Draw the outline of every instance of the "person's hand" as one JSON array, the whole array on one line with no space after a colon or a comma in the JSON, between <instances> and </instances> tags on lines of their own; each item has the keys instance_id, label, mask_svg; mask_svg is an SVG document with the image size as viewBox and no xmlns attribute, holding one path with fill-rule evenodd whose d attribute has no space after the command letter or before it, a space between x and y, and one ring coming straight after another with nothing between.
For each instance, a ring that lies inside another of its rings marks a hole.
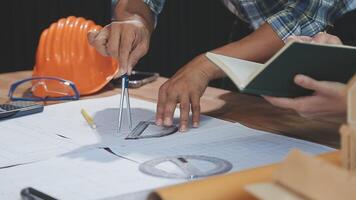
<instances>
[{"instance_id":1,"label":"person's hand","mask_svg":"<svg viewBox=\"0 0 356 200\"><path fill-rule=\"evenodd\" d=\"M320 32L314 36L311 42L319 43L324 44L334 44L338 45L342 44L342 41L336 36L323 32Z\"/></svg>"},{"instance_id":2,"label":"person's hand","mask_svg":"<svg viewBox=\"0 0 356 200\"><path fill-rule=\"evenodd\" d=\"M189 117L190 109L192 112L192 125L195 129L199 126L200 116L200 98L203 94L209 82L217 73L213 71L218 69L202 55L200 55L191 61L183 67L172 77L161 86L159 90L159 94L157 106L156 119L156 125L172 126L174 113L177 103L179 103L180 115L180 123L179 130L183 132L187 131L189 126Z\"/></svg>"},{"instance_id":3,"label":"person's hand","mask_svg":"<svg viewBox=\"0 0 356 200\"><path fill-rule=\"evenodd\" d=\"M323 32L319 32L319 33L312 37L306 36L291 36L287 38L286 42L294 41L305 42L315 43L328 44L334 44L338 45L342 44L342 41L336 36Z\"/></svg>"},{"instance_id":4,"label":"person's hand","mask_svg":"<svg viewBox=\"0 0 356 200\"><path fill-rule=\"evenodd\" d=\"M304 75L297 75L294 80L296 84L302 87L316 91L310 96L291 98L283 98L264 96L265 99L272 104L278 107L294 110L302 116L308 118L319 118L332 116L345 115L346 111L346 97L345 93L346 85L338 82L318 81Z\"/></svg>"},{"instance_id":5,"label":"person's hand","mask_svg":"<svg viewBox=\"0 0 356 200\"><path fill-rule=\"evenodd\" d=\"M89 42L98 52L104 56L111 56L114 58L119 60L120 66L120 71L118 75L122 75L126 73L131 74L132 68L136 65L140 58L144 56L147 52L149 48L149 43L151 32L145 23L143 19L138 16L134 16L125 20L113 22L97 32L88 32L88 38Z\"/></svg>"}]
</instances>

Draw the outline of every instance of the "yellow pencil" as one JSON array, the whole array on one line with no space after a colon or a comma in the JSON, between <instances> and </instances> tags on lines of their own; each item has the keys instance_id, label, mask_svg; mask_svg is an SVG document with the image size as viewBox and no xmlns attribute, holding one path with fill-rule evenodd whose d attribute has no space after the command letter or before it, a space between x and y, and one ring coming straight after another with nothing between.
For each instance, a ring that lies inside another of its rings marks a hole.
<instances>
[{"instance_id":1,"label":"yellow pencil","mask_svg":"<svg viewBox=\"0 0 356 200\"><path fill-rule=\"evenodd\" d=\"M87 122L91 127L91 128L96 129L96 124L94 122L93 118L83 109L81 109L81 113Z\"/></svg>"}]
</instances>

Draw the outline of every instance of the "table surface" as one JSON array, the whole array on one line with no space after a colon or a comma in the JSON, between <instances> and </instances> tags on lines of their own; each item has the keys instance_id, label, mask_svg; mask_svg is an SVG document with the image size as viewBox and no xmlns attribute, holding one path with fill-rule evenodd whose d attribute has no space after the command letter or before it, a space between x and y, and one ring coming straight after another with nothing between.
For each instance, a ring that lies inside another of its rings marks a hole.
<instances>
[{"instance_id":1,"label":"table surface","mask_svg":"<svg viewBox=\"0 0 356 200\"><path fill-rule=\"evenodd\" d=\"M201 109L203 114L222 119L234 122L238 122L249 127L267 131L282 135L288 136L327 145L331 147L338 148L340 143L338 131L340 124L335 121L317 120L311 120L300 117L299 115L292 111L278 108L271 105L262 98L210 87L208 87L201 99ZM168 79L161 77L156 81L136 89L130 89L130 96L153 102L157 101L159 87ZM8 101L7 95L10 84L14 82L31 76L31 71L18 71L20 72L4 73L0 74L0 103ZM83 99L88 98L93 98L109 96L119 93L120 89L109 83L106 87L99 92L89 96L82 97Z\"/></svg>"}]
</instances>

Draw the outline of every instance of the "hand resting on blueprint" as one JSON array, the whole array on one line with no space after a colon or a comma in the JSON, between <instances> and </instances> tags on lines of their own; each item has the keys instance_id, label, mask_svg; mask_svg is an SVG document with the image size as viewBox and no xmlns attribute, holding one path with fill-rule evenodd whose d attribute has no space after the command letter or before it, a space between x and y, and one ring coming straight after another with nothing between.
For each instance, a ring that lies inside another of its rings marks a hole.
<instances>
[{"instance_id":1,"label":"hand resting on blueprint","mask_svg":"<svg viewBox=\"0 0 356 200\"><path fill-rule=\"evenodd\" d=\"M189 113L192 112L192 125L195 129L199 126L200 116L200 98L203 94L211 78L209 74L210 68L212 64L208 62L204 56L200 55L195 58L184 66L172 77L161 86L159 90L159 95L156 112L156 125L162 125L169 126L173 124L173 116L178 102L179 102L180 116L180 122L179 131L184 132L188 130L189 124Z\"/></svg>"},{"instance_id":2,"label":"hand resting on blueprint","mask_svg":"<svg viewBox=\"0 0 356 200\"><path fill-rule=\"evenodd\" d=\"M264 96L267 101L276 106L283 108L295 110L299 114L304 117L309 118L319 118L337 116L346 116L346 92L345 94L346 85L338 82L320 81L315 80L307 76L303 75L297 75L294 79L295 83L300 86L309 89L314 90L314 93L310 96L301 97L295 98L284 98ZM319 33L313 37L303 36L296 36L290 37L287 41L293 40L306 42L310 42L330 44L342 44L341 40L337 37L326 33Z\"/></svg>"}]
</instances>

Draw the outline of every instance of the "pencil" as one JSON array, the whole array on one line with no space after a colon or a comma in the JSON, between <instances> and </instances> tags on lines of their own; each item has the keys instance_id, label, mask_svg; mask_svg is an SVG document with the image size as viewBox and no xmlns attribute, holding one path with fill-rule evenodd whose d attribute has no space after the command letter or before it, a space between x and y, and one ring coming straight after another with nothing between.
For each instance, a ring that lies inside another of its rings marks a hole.
<instances>
[{"instance_id":1,"label":"pencil","mask_svg":"<svg viewBox=\"0 0 356 200\"><path fill-rule=\"evenodd\" d=\"M92 127L90 128L96 129L96 124L94 122L93 118L83 109L81 109L81 113L82 115L90 126Z\"/></svg>"}]
</instances>

